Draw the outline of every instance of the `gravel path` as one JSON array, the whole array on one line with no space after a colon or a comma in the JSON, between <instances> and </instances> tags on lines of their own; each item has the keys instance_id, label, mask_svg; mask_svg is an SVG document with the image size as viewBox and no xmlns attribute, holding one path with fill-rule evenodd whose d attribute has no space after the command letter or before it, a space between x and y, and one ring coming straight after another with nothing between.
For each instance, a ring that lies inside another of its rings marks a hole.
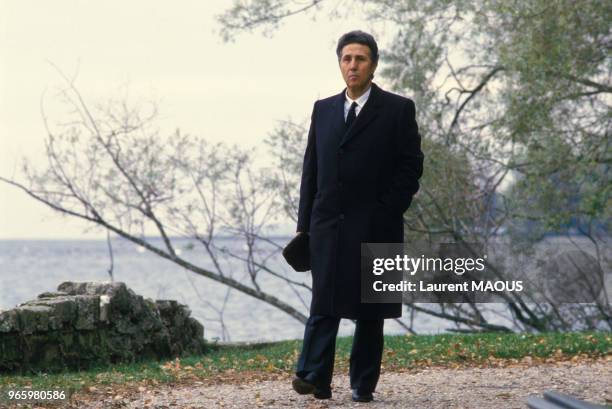
<instances>
[{"instance_id":1,"label":"gravel path","mask_svg":"<svg viewBox=\"0 0 612 409\"><path fill-rule=\"evenodd\" d=\"M436 409L467 408L471 409L526 408L527 396L541 395L544 390L552 390L573 395L594 403L612 403L612 357L591 362L561 362L531 366L519 366L500 368L477 368L457 369L435 368L403 372L386 372L382 373L374 403L360 404L351 402L348 377L338 373L334 378L332 400L318 401L311 396L298 396L291 388L290 379L246 382L241 384L227 383L212 385L198 385L174 387L161 387L155 390L138 392L128 398L114 397L92 403L79 402L79 407L96 408L116 408L120 407L161 409L166 408L311 408L413 408Z\"/></svg>"}]
</instances>

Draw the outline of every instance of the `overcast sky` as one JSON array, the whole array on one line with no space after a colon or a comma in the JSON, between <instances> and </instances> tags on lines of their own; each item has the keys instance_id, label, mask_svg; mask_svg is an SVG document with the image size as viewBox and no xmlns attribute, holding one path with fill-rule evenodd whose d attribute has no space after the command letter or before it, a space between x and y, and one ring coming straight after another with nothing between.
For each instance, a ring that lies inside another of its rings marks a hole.
<instances>
[{"instance_id":1,"label":"overcast sky","mask_svg":"<svg viewBox=\"0 0 612 409\"><path fill-rule=\"evenodd\" d=\"M43 152L45 135L40 109L41 99L45 91L44 103L50 110L58 102L50 91L61 85L61 79L51 62L70 75L78 69L77 86L90 104L121 96L127 87L131 98L159 102L161 128L169 130L179 127L182 131L203 136L209 140L259 145L279 120L290 117L299 121L309 117L314 100L339 92L344 87L334 55L335 43L340 35L353 29L371 29L367 22L355 18L331 21L323 14L314 22L308 15L290 18L270 39L257 34L242 34L232 43L223 43L216 31L219 27L213 18L230 5L231 1L94 1L58 0L50 1L0 0L0 175L10 177L24 155L36 162L44 160ZM0 183L0 238L73 238L100 237L100 233L82 232L86 224L60 216L15 188Z\"/></svg>"}]
</instances>

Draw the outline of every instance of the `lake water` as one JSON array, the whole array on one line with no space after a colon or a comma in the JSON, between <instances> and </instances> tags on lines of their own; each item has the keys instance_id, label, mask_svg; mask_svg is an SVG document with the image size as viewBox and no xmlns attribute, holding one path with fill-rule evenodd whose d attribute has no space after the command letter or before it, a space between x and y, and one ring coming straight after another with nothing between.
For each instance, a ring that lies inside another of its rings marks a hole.
<instances>
[{"instance_id":1,"label":"lake water","mask_svg":"<svg viewBox=\"0 0 612 409\"><path fill-rule=\"evenodd\" d=\"M230 292L223 311L221 311L227 292L227 287L188 271L124 239L117 238L112 241L114 261L114 281L121 281L138 294L155 299L175 299L191 308L193 316L205 325L205 337L210 340L217 338L223 341L269 341L302 338L304 325L283 312L267 304L234 290ZM106 240L0 240L0 309L9 309L18 304L34 298L42 292L55 290L59 284L65 281L109 281L108 271L110 262ZM260 283L263 289L288 303L307 315L310 296L308 290L294 288L262 271ZM179 249L181 256L201 267L212 268L211 263L202 248L190 245L194 242L186 239L175 239L175 248ZM415 321L415 329L420 333L432 333L445 332L451 325L447 322L424 315L418 315ZM310 273L295 273L278 256L269 260L268 264L274 271L284 274L297 281L311 285ZM226 273L246 284L251 282L242 262L226 260L222 263L227 269ZM241 242L228 238L219 240L218 244L237 252L243 251ZM404 333L403 329L392 320L386 320L385 333ZM354 326L350 320L342 320L340 334L347 335L352 333ZM278 238L277 242L281 245L287 243L288 238ZM226 330L224 338L220 317L221 312ZM161 246L161 240L152 240L153 244ZM494 322L503 323L505 319L497 318Z\"/></svg>"}]
</instances>

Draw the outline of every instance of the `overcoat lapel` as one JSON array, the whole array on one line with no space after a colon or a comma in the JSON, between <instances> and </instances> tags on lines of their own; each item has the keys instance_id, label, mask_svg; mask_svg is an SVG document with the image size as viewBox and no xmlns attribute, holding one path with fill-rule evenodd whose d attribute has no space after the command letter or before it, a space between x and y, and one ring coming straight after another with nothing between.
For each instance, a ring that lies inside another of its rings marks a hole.
<instances>
[{"instance_id":1,"label":"overcoat lapel","mask_svg":"<svg viewBox=\"0 0 612 409\"><path fill-rule=\"evenodd\" d=\"M379 110L382 105L382 100L380 97L380 90L373 82L371 86L372 87L370 95L367 101L356 118L350 129L345 133L340 143L341 147L353 137L365 129L367 125L375 119L379 112ZM343 111L342 113L342 119L344 118Z\"/></svg>"},{"instance_id":2,"label":"overcoat lapel","mask_svg":"<svg viewBox=\"0 0 612 409\"><path fill-rule=\"evenodd\" d=\"M332 122L332 134L336 137L339 145L343 137L346 132L345 125L344 115L344 111L345 91L343 91L336 96L333 103Z\"/></svg>"}]
</instances>

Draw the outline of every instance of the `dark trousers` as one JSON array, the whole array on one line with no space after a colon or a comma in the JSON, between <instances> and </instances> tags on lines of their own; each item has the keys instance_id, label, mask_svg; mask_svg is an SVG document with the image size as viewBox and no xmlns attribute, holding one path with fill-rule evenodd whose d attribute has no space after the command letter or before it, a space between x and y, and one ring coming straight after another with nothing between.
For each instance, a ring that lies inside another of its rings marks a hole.
<instances>
[{"instance_id":1,"label":"dark trousers","mask_svg":"<svg viewBox=\"0 0 612 409\"><path fill-rule=\"evenodd\" d=\"M329 388L332 380L335 352L336 337L341 318L319 315L311 315L306 323L302 351L298 361L296 375L313 383L322 389ZM350 358L350 370L349 370L351 389L356 389L362 394L374 392L379 378L384 341L383 332L384 318L374 320L357 320Z\"/></svg>"}]
</instances>

